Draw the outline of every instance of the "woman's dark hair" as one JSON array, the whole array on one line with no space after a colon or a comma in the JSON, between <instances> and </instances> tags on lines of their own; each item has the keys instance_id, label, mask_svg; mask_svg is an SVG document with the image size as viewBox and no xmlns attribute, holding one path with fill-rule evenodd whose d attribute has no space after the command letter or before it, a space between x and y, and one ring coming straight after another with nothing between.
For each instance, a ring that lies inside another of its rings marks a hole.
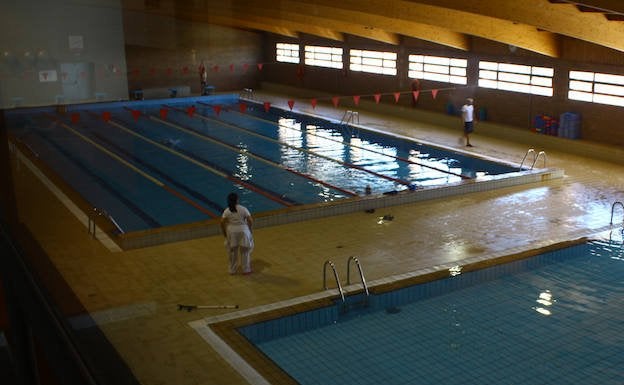
<instances>
[{"instance_id":1,"label":"woman's dark hair","mask_svg":"<svg viewBox=\"0 0 624 385\"><path fill-rule=\"evenodd\" d=\"M238 195L235 193L231 193L227 196L228 206L231 212L236 212L236 206L238 202Z\"/></svg>"}]
</instances>

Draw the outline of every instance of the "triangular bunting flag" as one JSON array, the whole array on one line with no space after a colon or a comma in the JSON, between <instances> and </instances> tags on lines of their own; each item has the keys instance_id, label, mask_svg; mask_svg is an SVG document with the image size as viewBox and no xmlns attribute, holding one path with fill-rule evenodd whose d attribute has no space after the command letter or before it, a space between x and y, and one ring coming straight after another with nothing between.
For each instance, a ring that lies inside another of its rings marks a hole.
<instances>
[{"instance_id":1,"label":"triangular bunting flag","mask_svg":"<svg viewBox=\"0 0 624 385\"><path fill-rule=\"evenodd\" d=\"M357 107L359 105L360 97L360 95L354 95L353 97L354 103Z\"/></svg>"},{"instance_id":2,"label":"triangular bunting flag","mask_svg":"<svg viewBox=\"0 0 624 385\"><path fill-rule=\"evenodd\" d=\"M376 93L375 95L374 93L374 98L377 105L379 103L381 98L381 94L380 93Z\"/></svg>"},{"instance_id":3,"label":"triangular bunting flag","mask_svg":"<svg viewBox=\"0 0 624 385\"><path fill-rule=\"evenodd\" d=\"M233 72L234 70L234 64L230 64L229 67L230 72Z\"/></svg>"},{"instance_id":4,"label":"triangular bunting flag","mask_svg":"<svg viewBox=\"0 0 624 385\"><path fill-rule=\"evenodd\" d=\"M222 108L220 105L215 105L214 107L213 105L213 110L218 117L220 113Z\"/></svg>"},{"instance_id":5,"label":"triangular bunting flag","mask_svg":"<svg viewBox=\"0 0 624 385\"><path fill-rule=\"evenodd\" d=\"M189 70L188 66L186 66L182 68L182 73L184 74L188 74Z\"/></svg>"},{"instance_id":6,"label":"triangular bunting flag","mask_svg":"<svg viewBox=\"0 0 624 385\"><path fill-rule=\"evenodd\" d=\"M195 114L196 108L194 105L187 107L187 115L188 113L189 117L193 117L194 112Z\"/></svg>"},{"instance_id":7,"label":"triangular bunting flag","mask_svg":"<svg viewBox=\"0 0 624 385\"><path fill-rule=\"evenodd\" d=\"M164 108L161 108L160 111L160 116L162 120L166 120L167 119L168 109Z\"/></svg>"},{"instance_id":8,"label":"triangular bunting flag","mask_svg":"<svg viewBox=\"0 0 624 385\"><path fill-rule=\"evenodd\" d=\"M131 110L132 115L135 120L138 120L139 116L140 118L141 112L140 110L139 110Z\"/></svg>"},{"instance_id":9,"label":"triangular bunting flag","mask_svg":"<svg viewBox=\"0 0 624 385\"><path fill-rule=\"evenodd\" d=\"M240 102L239 107L241 113L245 113L246 109L247 109L247 105L245 103L241 103Z\"/></svg>"},{"instance_id":10,"label":"triangular bunting flag","mask_svg":"<svg viewBox=\"0 0 624 385\"><path fill-rule=\"evenodd\" d=\"M74 124L78 123L78 122L80 118L80 114L76 112L75 112L71 114L71 122Z\"/></svg>"},{"instance_id":11,"label":"triangular bunting flag","mask_svg":"<svg viewBox=\"0 0 624 385\"><path fill-rule=\"evenodd\" d=\"M295 101L293 100L288 100L288 105L291 111L293 109Z\"/></svg>"},{"instance_id":12,"label":"triangular bunting flag","mask_svg":"<svg viewBox=\"0 0 624 385\"><path fill-rule=\"evenodd\" d=\"M258 63L257 65L259 71L260 69L260 72L263 68L263 63Z\"/></svg>"},{"instance_id":13,"label":"triangular bunting flag","mask_svg":"<svg viewBox=\"0 0 624 385\"><path fill-rule=\"evenodd\" d=\"M317 99L311 99L311 105L314 110L317 104Z\"/></svg>"},{"instance_id":14,"label":"triangular bunting flag","mask_svg":"<svg viewBox=\"0 0 624 385\"><path fill-rule=\"evenodd\" d=\"M394 93L395 103L398 103L400 96L401 93L400 92L396 92Z\"/></svg>"},{"instance_id":15,"label":"triangular bunting flag","mask_svg":"<svg viewBox=\"0 0 624 385\"><path fill-rule=\"evenodd\" d=\"M265 112L269 112L271 105L271 103L269 102L264 102L264 106Z\"/></svg>"},{"instance_id":16,"label":"triangular bunting flag","mask_svg":"<svg viewBox=\"0 0 624 385\"><path fill-rule=\"evenodd\" d=\"M414 101L417 101L419 96L419 92L421 91L414 91L412 92Z\"/></svg>"},{"instance_id":17,"label":"triangular bunting flag","mask_svg":"<svg viewBox=\"0 0 624 385\"><path fill-rule=\"evenodd\" d=\"M215 72L219 72L219 67L218 65L214 65L213 67L213 71Z\"/></svg>"},{"instance_id":18,"label":"triangular bunting flag","mask_svg":"<svg viewBox=\"0 0 624 385\"><path fill-rule=\"evenodd\" d=\"M437 99L436 98L438 91L437 89L434 89L431 91L433 99Z\"/></svg>"},{"instance_id":19,"label":"triangular bunting flag","mask_svg":"<svg viewBox=\"0 0 624 385\"><path fill-rule=\"evenodd\" d=\"M244 63L243 66L244 73L245 72L247 72L249 67L249 64L248 63Z\"/></svg>"},{"instance_id":20,"label":"triangular bunting flag","mask_svg":"<svg viewBox=\"0 0 624 385\"><path fill-rule=\"evenodd\" d=\"M338 107L340 100L341 99L337 96L333 96L335 97L332 97L332 104L335 106L333 107Z\"/></svg>"},{"instance_id":21,"label":"triangular bunting flag","mask_svg":"<svg viewBox=\"0 0 624 385\"><path fill-rule=\"evenodd\" d=\"M171 69L170 67L166 69L166 74L169 76L171 76L173 72L172 67Z\"/></svg>"},{"instance_id":22,"label":"triangular bunting flag","mask_svg":"<svg viewBox=\"0 0 624 385\"><path fill-rule=\"evenodd\" d=\"M102 118L105 122L109 122L111 118L111 112L107 111L106 111L102 113Z\"/></svg>"}]
</instances>

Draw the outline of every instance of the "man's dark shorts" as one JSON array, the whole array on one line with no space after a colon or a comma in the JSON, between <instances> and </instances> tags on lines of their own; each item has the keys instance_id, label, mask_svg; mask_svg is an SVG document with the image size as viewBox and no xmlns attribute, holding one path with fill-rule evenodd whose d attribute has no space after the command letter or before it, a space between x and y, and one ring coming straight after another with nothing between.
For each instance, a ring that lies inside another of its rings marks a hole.
<instances>
[{"instance_id":1,"label":"man's dark shorts","mask_svg":"<svg viewBox=\"0 0 624 385\"><path fill-rule=\"evenodd\" d=\"M474 129L472 120L469 122L464 122L464 133L468 134L472 133Z\"/></svg>"}]
</instances>

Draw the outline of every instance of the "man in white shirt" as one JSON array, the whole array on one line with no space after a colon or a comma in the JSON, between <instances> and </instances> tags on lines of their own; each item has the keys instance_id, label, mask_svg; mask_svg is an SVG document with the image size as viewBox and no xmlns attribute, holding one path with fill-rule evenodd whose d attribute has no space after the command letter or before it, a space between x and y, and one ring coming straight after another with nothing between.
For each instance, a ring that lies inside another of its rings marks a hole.
<instances>
[{"instance_id":1,"label":"man in white shirt","mask_svg":"<svg viewBox=\"0 0 624 385\"><path fill-rule=\"evenodd\" d=\"M466 139L466 146L471 147L473 146L470 143L469 136L474 130L473 120L474 114L473 98L466 98L466 104L463 105L461 109L461 114L463 122L464 128L464 136Z\"/></svg>"}]
</instances>

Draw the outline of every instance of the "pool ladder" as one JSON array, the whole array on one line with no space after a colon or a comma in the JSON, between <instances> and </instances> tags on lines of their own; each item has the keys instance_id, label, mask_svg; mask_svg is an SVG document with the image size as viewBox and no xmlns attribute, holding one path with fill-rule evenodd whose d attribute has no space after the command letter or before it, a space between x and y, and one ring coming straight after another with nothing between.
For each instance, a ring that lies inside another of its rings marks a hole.
<instances>
[{"instance_id":1,"label":"pool ladder","mask_svg":"<svg viewBox=\"0 0 624 385\"><path fill-rule=\"evenodd\" d=\"M356 111L346 110L341 119L340 124L349 124L350 122L353 124L359 124L359 112Z\"/></svg>"},{"instance_id":2,"label":"pool ladder","mask_svg":"<svg viewBox=\"0 0 624 385\"><path fill-rule=\"evenodd\" d=\"M239 97L240 99L255 100L254 91L252 88L245 88L240 92Z\"/></svg>"},{"instance_id":3,"label":"pool ladder","mask_svg":"<svg viewBox=\"0 0 624 385\"><path fill-rule=\"evenodd\" d=\"M94 240L96 237L96 217L104 216L108 221L114 225L117 230L119 234L124 234L123 230L111 215L106 212L105 210L97 208L98 207L93 207L91 211L91 215L88 215L88 232Z\"/></svg>"},{"instance_id":4,"label":"pool ladder","mask_svg":"<svg viewBox=\"0 0 624 385\"><path fill-rule=\"evenodd\" d=\"M547 167L546 166L546 155L545 151L541 151L537 154L534 149L531 148L527 150L527 151L523 158L518 170L522 170L522 167L526 159L528 158L529 154L533 154L533 161L530 168L532 170L540 156L544 157L543 158L543 168Z\"/></svg>"},{"instance_id":5,"label":"pool ladder","mask_svg":"<svg viewBox=\"0 0 624 385\"><path fill-rule=\"evenodd\" d=\"M328 291L327 282L327 266L331 267L336 283L343 305L345 304L345 293L340 281L335 265L331 260L324 261L323 274L323 288ZM347 260L347 285L350 285L350 270L351 262L354 262L358 269L359 274L362 285L366 295L367 300L370 294L364 275L361 265L359 261L356 257L352 256Z\"/></svg>"}]
</instances>

